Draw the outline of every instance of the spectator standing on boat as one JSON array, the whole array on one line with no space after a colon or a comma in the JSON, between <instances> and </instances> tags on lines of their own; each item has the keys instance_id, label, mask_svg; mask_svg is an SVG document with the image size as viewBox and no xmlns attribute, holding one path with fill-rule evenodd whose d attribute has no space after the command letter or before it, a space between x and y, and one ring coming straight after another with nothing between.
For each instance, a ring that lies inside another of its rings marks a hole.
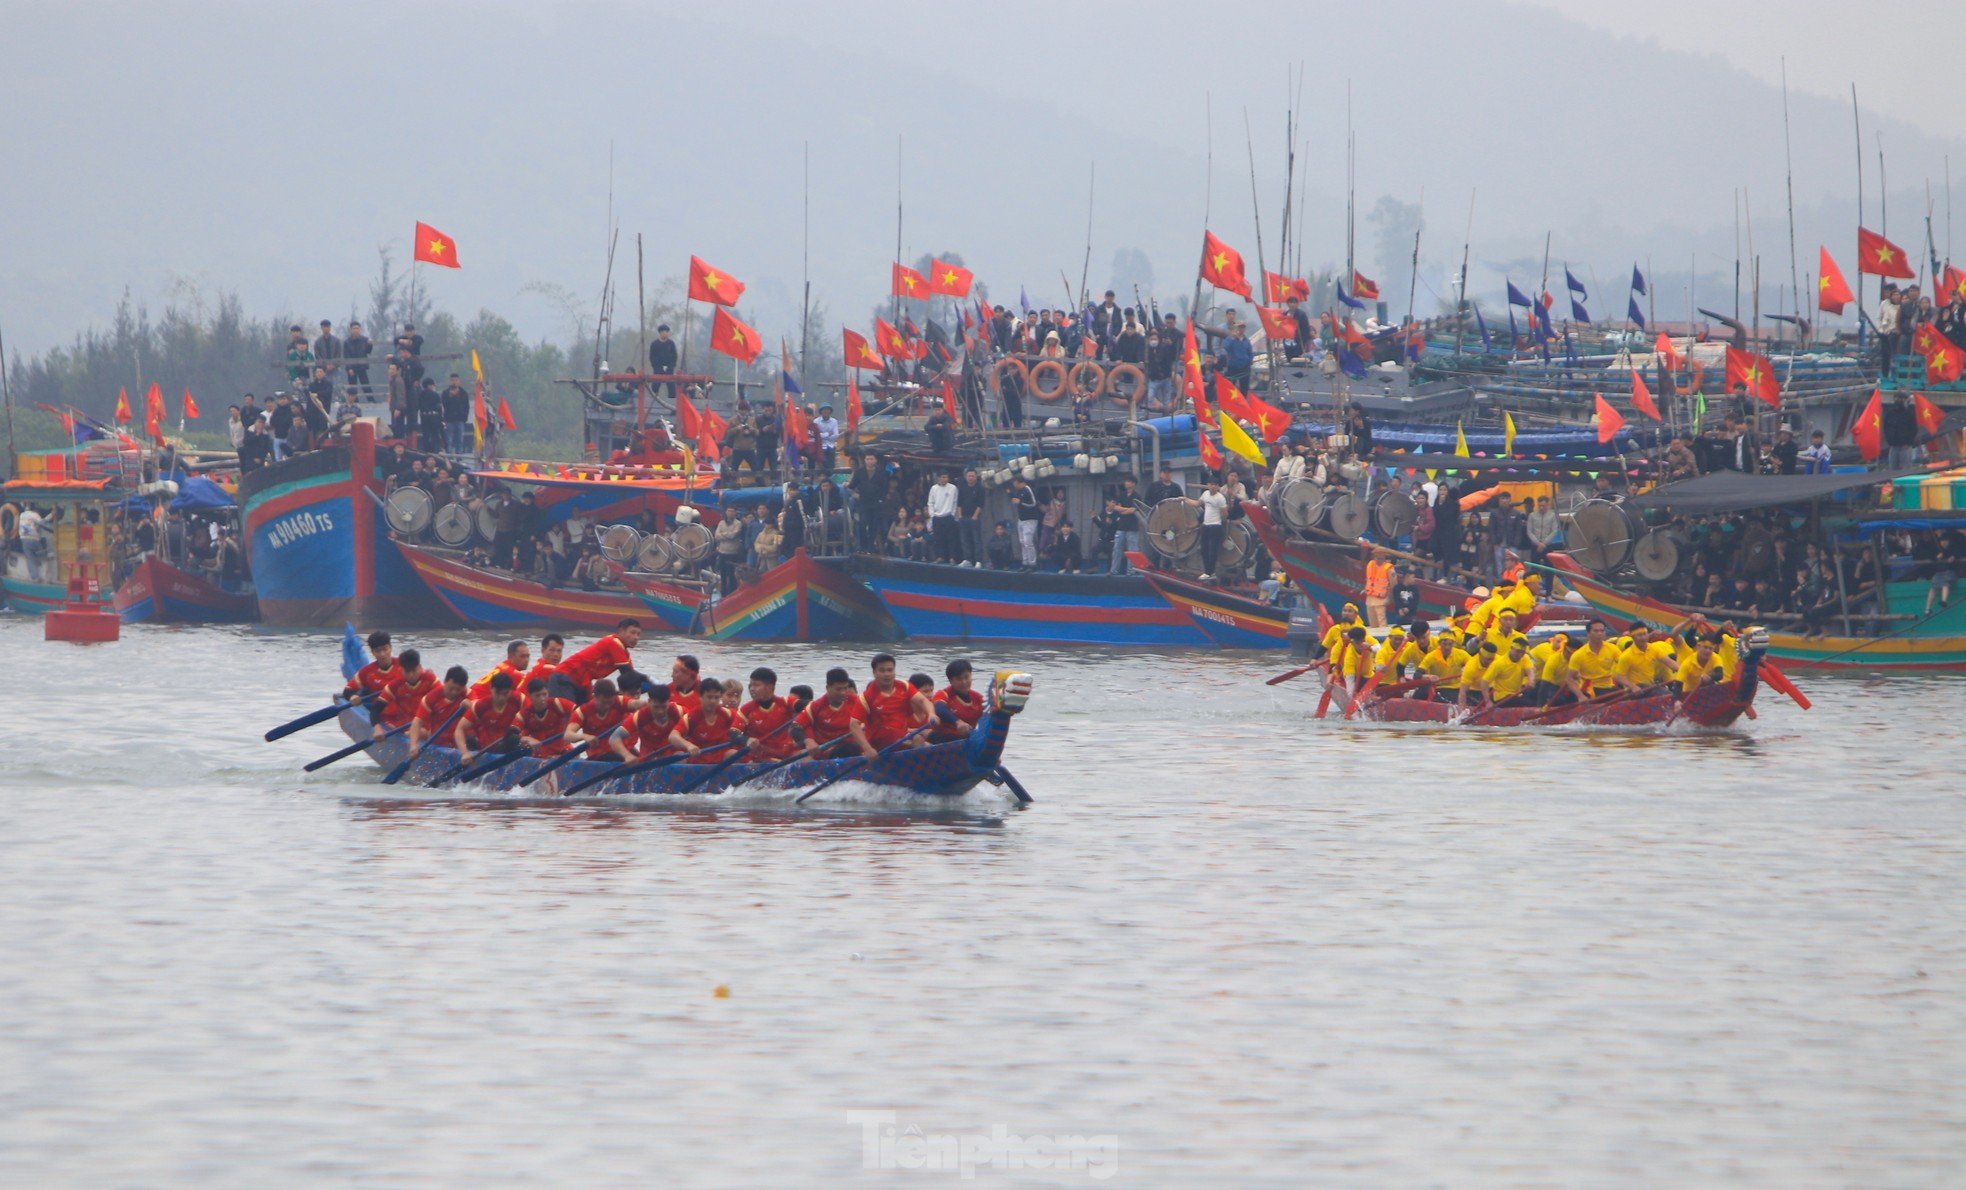
<instances>
[{"instance_id":1,"label":"spectator standing on boat","mask_svg":"<svg viewBox=\"0 0 1966 1190\"><path fill-rule=\"evenodd\" d=\"M248 474L265 466L272 457L272 446L263 421L255 419L245 424L238 455L239 468L242 474Z\"/></svg>"},{"instance_id":2,"label":"spectator standing on boat","mask_svg":"<svg viewBox=\"0 0 1966 1190\"><path fill-rule=\"evenodd\" d=\"M1247 391L1250 383L1250 376L1254 361L1254 349L1247 336L1246 326L1236 321L1228 338L1222 342L1216 352L1223 374L1240 389Z\"/></svg>"},{"instance_id":3,"label":"spectator standing on boat","mask_svg":"<svg viewBox=\"0 0 1966 1190\"><path fill-rule=\"evenodd\" d=\"M721 593L728 595L737 585L737 568L745 560L745 529L743 517L730 513L722 517L713 534Z\"/></svg>"},{"instance_id":4,"label":"spectator standing on boat","mask_svg":"<svg viewBox=\"0 0 1966 1190\"><path fill-rule=\"evenodd\" d=\"M1146 361L1148 349L1148 338L1131 309L1124 314L1124 321L1111 346L1111 357L1115 362L1139 365Z\"/></svg>"},{"instance_id":5,"label":"spectator standing on boat","mask_svg":"<svg viewBox=\"0 0 1966 1190\"><path fill-rule=\"evenodd\" d=\"M665 323L657 327L656 339L649 344L649 367L652 374L659 376L672 376L677 372L679 363L679 346L671 337L671 328ZM672 381L655 386L657 390L667 390L663 394L673 401L676 387Z\"/></svg>"},{"instance_id":6,"label":"spectator standing on boat","mask_svg":"<svg viewBox=\"0 0 1966 1190\"><path fill-rule=\"evenodd\" d=\"M954 565L962 561L961 533L959 528L960 506L960 493L948 470L939 471L937 481L928 491L927 509L933 545L933 561Z\"/></svg>"},{"instance_id":7,"label":"spectator standing on boat","mask_svg":"<svg viewBox=\"0 0 1966 1190\"><path fill-rule=\"evenodd\" d=\"M470 392L462 385L459 373L450 373L448 384L441 394L441 407L446 453L462 457L470 448Z\"/></svg>"},{"instance_id":8,"label":"spectator standing on boat","mask_svg":"<svg viewBox=\"0 0 1966 1190\"><path fill-rule=\"evenodd\" d=\"M1203 582L1214 581L1221 548L1226 531L1226 518L1228 502L1219 479L1212 475L1207 479L1204 491L1199 497L1183 499L1201 512L1200 545L1202 572L1198 577Z\"/></svg>"},{"instance_id":9,"label":"spectator standing on boat","mask_svg":"<svg viewBox=\"0 0 1966 1190\"><path fill-rule=\"evenodd\" d=\"M1173 402L1173 371L1178 357L1179 347L1173 339L1155 330L1147 335L1146 341L1144 371L1147 382L1147 407L1155 412L1164 412Z\"/></svg>"},{"instance_id":10,"label":"spectator standing on boat","mask_svg":"<svg viewBox=\"0 0 1966 1190\"><path fill-rule=\"evenodd\" d=\"M1800 473L1799 459L1800 453L1799 444L1795 442L1792 431L1785 427L1777 431L1777 440L1770 450L1770 456L1777 474L1791 475Z\"/></svg>"},{"instance_id":11,"label":"spectator standing on boat","mask_svg":"<svg viewBox=\"0 0 1966 1190\"><path fill-rule=\"evenodd\" d=\"M972 468L966 471L958 486L959 539L962 565L973 567L981 566L983 561L983 533L982 518L985 501L985 493L978 470Z\"/></svg>"},{"instance_id":12,"label":"spectator standing on boat","mask_svg":"<svg viewBox=\"0 0 1966 1190\"><path fill-rule=\"evenodd\" d=\"M287 456L287 441L297 415L289 393L277 393L274 399L274 404L268 415L267 421L272 461L276 462L283 461Z\"/></svg>"},{"instance_id":13,"label":"spectator standing on boat","mask_svg":"<svg viewBox=\"0 0 1966 1190\"><path fill-rule=\"evenodd\" d=\"M1425 621L1420 618L1420 595L1407 570L1403 565L1394 564L1393 581L1388 599L1387 606L1391 622L1398 624L1418 624L1424 627ZM1424 645L1417 652L1424 653Z\"/></svg>"},{"instance_id":14,"label":"spectator standing on boat","mask_svg":"<svg viewBox=\"0 0 1966 1190\"><path fill-rule=\"evenodd\" d=\"M1562 530L1561 519L1549 497L1542 497L1532 500L1533 509L1526 518L1525 529L1531 560L1542 564L1551 550L1559 548L1562 542Z\"/></svg>"},{"instance_id":15,"label":"spectator standing on boat","mask_svg":"<svg viewBox=\"0 0 1966 1190\"><path fill-rule=\"evenodd\" d=\"M731 421L725 440L727 452L723 465L725 475L734 477L740 467L747 467L755 474L762 471L757 449L757 424L747 403L741 401Z\"/></svg>"},{"instance_id":16,"label":"spectator standing on boat","mask_svg":"<svg viewBox=\"0 0 1966 1190\"><path fill-rule=\"evenodd\" d=\"M890 496L893 480L886 463L870 449L860 455L860 466L849 479L848 487L855 497L859 548L877 553L885 537L888 525Z\"/></svg>"},{"instance_id":17,"label":"spectator standing on boat","mask_svg":"<svg viewBox=\"0 0 1966 1190\"><path fill-rule=\"evenodd\" d=\"M1036 493L1021 473L1015 476L1009 498L1017 520L1020 568L1028 571L1036 569L1038 560L1038 531L1043 512Z\"/></svg>"},{"instance_id":18,"label":"spectator standing on boat","mask_svg":"<svg viewBox=\"0 0 1966 1190\"><path fill-rule=\"evenodd\" d=\"M1136 479L1130 475L1123 478L1121 488L1106 501L1107 512L1112 519L1113 543L1108 572L1117 576L1131 573L1132 568L1126 557L1127 552L1139 552L1141 545L1141 527L1139 509L1140 496Z\"/></svg>"},{"instance_id":19,"label":"spectator standing on boat","mask_svg":"<svg viewBox=\"0 0 1966 1190\"><path fill-rule=\"evenodd\" d=\"M330 376L339 369L342 355L342 342L333 332L331 320L324 319L319 322L319 333L313 342L312 351L315 362L323 366Z\"/></svg>"},{"instance_id":20,"label":"spectator standing on boat","mask_svg":"<svg viewBox=\"0 0 1966 1190\"><path fill-rule=\"evenodd\" d=\"M444 431L444 410L442 394L437 390L434 379L424 378L416 392L416 407L419 430L419 448L428 453L441 454L445 450Z\"/></svg>"},{"instance_id":21,"label":"spectator standing on boat","mask_svg":"<svg viewBox=\"0 0 1966 1190\"><path fill-rule=\"evenodd\" d=\"M239 405L231 405L228 411L228 436L235 453L239 450L243 443L245 436L245 425Z\"/></svg>"},{"instance_id":22,"label":"spectator standing on boat","mask_svg":"<svg viewBox=\"0 0 1966 1190\"><path fill-rule=\"evenodd\" d=\"M1896 285L1886 282L1881 287L1881 299L1875 324L1877 330L1880 355L1880 373L1888 374L1896 356L1901 350L1899 333L1902 309L1902 297Z\"/></svg>"},{"instance_id":23,"label":"spectator standing on boat","mask_svg":"<svg viewBox=\"0 0 1966 1190\"><path fill-rule=\"evenodd\" d=\"M1802 451L1801 456L1804 474L1831 474L1832 458L1830 449L1826 445L1823 431L1812 431L1810 446Z\"/></svg>"},{"instance_id":24,"label":"spectator standing on boat","mask_svg":"<svg viewBox=\"0 0 1966 1190\"><path fill-rule=\"evenodd\" d=\"M392 361L388 364L387 381L387 398L392 438L404 439L408 438L415 424L413 396L407 378L398 363Z\"/></svg>"},{"instance_id":25,"label":"spectator standing on boat","mask_svg":"<svg viewBox=\"0 0 1966 1190\"><path fill-rule=\"evenodd\" d=\"M1888 450L1886 462L1890 469L1912 468L1917 465L1918 427L1915 414L1906 391L1897 392L1891 405L1885 408L1882 415L1882 438Z\"/></svg>"},{"instance_id":26,"label":"spectator standing on boat","mask_svg":"<svg viewBox=\"0 0 1966 1190\"><path fill-rule=\"evenodd\" d=\"M1394 567L1389 554L1382 548L1375 548L1364 567L1364 598L1368 627L1383 628L1388 624L1387 614L1392 588Z\"/></svg>"},{"instance_id":27,"label":"spectator standing on boat","mask_svg":"<svg viewBox=\"0 0 1966 1190\"><path fill-rule=\"evenodd\" d=\"M1520 552L1527 547L1523 514L1516 510L1509 492L1502 492L1497 498L1489 519L1489 531L1493 539L1493 557L1489 560L1494 574L1498 577L1507 572L1510 566L1508 555L1511 551Z\"/></svg>"},{"instance_id":28,"label":"spectator standing on boat","mask_svg":"<svg viewBox=\"0 0 1966 1190\"><path fill-rule=\"evenodd\" d=\"M313 359L305 334L300 325L294 323L289 330L289 342L286 350L287 374L289 384L298 386L305 383L309 374L309 366Z\"/></svg>"},{"instance_id":29,"label":"spectator standing on boat","mask_svg":"<svg viewBox=\"0 0 1966 1190\"><path fill-rule=\"evenodd\" d=\"M1050 544L1049 559L1060 573L1080 573L1084 569L1082 544L1083 540L1076 532L1072 522L1068 519L1062 521Z\"/></svg>"},{"instance_id":30,"label":"spectator standing on boat","mask_svg":"<svg viewBox=\"0 0 1966 1190\"><path fill-rule=\"evenodd\" d=\"M367 361L373 352L373 342L365 333L360 322L350 320L347 335L341 344L341 354L347 361L347 383L357 389L364 401L371 397L369 367Z\"/></svg>"}]
</instances>

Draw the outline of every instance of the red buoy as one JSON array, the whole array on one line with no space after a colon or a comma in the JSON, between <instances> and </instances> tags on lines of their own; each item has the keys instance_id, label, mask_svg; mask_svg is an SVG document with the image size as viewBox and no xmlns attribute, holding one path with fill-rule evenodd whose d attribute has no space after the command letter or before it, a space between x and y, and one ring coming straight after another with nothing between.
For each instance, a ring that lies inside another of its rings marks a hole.
<instances>
[{"instance_id":1,"label":"red buoy","mask_svg":"<svg viewBox=\"0 0 1966 1190\"><path fill-rule=\"evenodd\" d=\"M71 573L67 586L67 601L63 609L50 611L44 615L44 640L89 643L114 641L120 638L120 617L105 601L94 566L78 563Z\"/></svg>"}]
</instances>

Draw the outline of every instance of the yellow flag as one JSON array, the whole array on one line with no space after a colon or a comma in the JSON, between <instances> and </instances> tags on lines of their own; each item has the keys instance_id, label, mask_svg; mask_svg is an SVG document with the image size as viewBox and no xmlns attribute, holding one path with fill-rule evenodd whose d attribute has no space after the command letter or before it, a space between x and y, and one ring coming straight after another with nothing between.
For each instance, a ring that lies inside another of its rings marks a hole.
<instances>
[{"instance_id":1,"label":"yellow flag","mask_svg":"<svg viewBox=\"0 0 1966 1190\"><path fill-rule=\"evenodd\" d=\"M470 353L471 366L479 381L483 381L484 375L477 351L473 348Z\"/></svg>"},{"instance_id":2,"label":"yellow flag","mask_svg":"<svg viewBox=\"0 0 1966 1190\"><path fill-rule=\"evenodd\" d=\"M1504 427L1505 433L1504 456L1508 457L1513 455L1513 446L1517 433L1515 424L1509 412L1504 411Z\"/></svg>"},{"instance_id":3,"label":"yellow flag","mask_svg":"<svg viewBox=\"0 0 1966 1190\"><path fill-rule=\"evenodd\" d=\"M1457 456L1465 458L1470 457L1470 452L1461 422L1457 421L1456 445L1453 453Z\"/></svg>"},{"instance_id":4,"label":"yellow flag","mask_svg":"<svg viewBox=\"0 0 1966 1190\"><path fill-rule=\"evenodd\" d=\"M1252 438L1224 411L1217 409L1217 415L1221 430L1222 446L1260 466L1266 463L1262 450Z\"/></svg>"}]
</instances>

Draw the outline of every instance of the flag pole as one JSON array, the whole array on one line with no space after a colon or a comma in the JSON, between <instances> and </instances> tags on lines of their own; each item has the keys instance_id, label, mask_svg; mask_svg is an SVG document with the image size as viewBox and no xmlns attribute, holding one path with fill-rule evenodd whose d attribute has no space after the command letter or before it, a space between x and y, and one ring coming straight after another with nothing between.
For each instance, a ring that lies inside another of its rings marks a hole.
<instances>
[{"instance_id":1,"label":"flag pole","mask_svg":"<svg viewBox=\"0 0 1966 1190\"><path fill-rule=\"evenodd\" d=\"M1455 357L1459 357L1462 351L1466 313L1466 298L1471 247L1472 224L1474 216L1475 198L1476 191L1471 188L1467 229L1464 239L1464 251L1456 313L1456 340Z\"/></svg>"},{"instance_id":2,"label":"flag pole","mask_svg":"<svg viewBox=\"0 0 1966 1190\"><path fill-rule=\"evenodd\" d=\"M810 375L808 357L810 306L809 254L809 140L804 143L802 151L802 308L801 331L801 374Z\"/></svg>"},{"instance_id":3,"label":"flag pole","mask_svg":"<svg viewBox=\"0 0 1966 1190\"><path fill-rule=\"evenodd\" d=\"M1781 61L1783 96L1785 169L1787 193L1787 209L1791 282L1796 308L1798 339L1798 355L1808 336L1804 332L1800 279L1796 245L1793 193L1793 174L1785 55ZM1789 362L1789 381L1793 380L1794 358L1793 353ZM1814 315L1813 311L1809 318L1813 324Z\"/></svg>"},{"instance_id":4,"label":"flag pole","mask_svg":"<svg viewBox=\"0 0 1966 1190\"><path fill-rule=\"evenodd\" d=\"M4 333L0 330L0 402L4 402L8 440L8 457L6 474L11 478L15 467L16 449L13 407L7 373L7 363L4 344Z\"/></svg>"},{"instance_id":5,"label":"flag pole","mask_svg":"<svg viewBox=\"0 0 1966 1190\"><path fill-rule=\"evenodd\" d=\"M638 356L633 371L643 373L648 365L648 336L646 311L643 234L638 231L636 239L637 260L638 332ZM637 399L637 430L645 429L648 388L647 382L638 380L636 385Z\"/></svg>"},{"instance_id":6,"label":"flag pole","mask_svg":"<svg viewBox=\"0 0 1966 1190\"><path fill-rule=\"evenodd\" d=\"M1851 90L1856 152L1857 176L1858 226L1862 227L1864 222L1863 163L1860 111L1856 86L1852 81ZM1858 348L1860 361L1864 350L1865 336L1865 326L1868 321L1862 294L1863 285L1861 280L1862 266L1860 253L1859 260L1859 282L1855 289L1858 311ZM1880 301L1884 279L1879 277ZM1888 361L1882 363L1888 366Z\"/></svg>"},{"instance_id":7,"label":"flag pole","mask_svg":"<svg viewBox=\"0 0 1966 1190\"><path fill-rule=\"evenodd\" d=\"M903 137L897 134L897 175L896 234L895 260L898 265L902 262L903 242ZM891 297L892 320L899 326L901 319L899 303L901 299L898 292Z\"/></svg>"},{"instance_id":8,"label":"flag pole","mask_svg":"<svg viewBox=\"0 0 1966 1190\"><path fill-rule=\"evenodd\" d=\"M1252 203L1260 281L1266 270L1260 223L1260 199L1257 186L1257 177L1254 165L1253 136L1246 106L1244 111L1246 140L1251 185ZM1273 337L1266 333L1265 340L1266 355L1268 360L1270 387L1272 395L1276 394L1282 382L1281 370L1277 363L1277 346Z\"/></svg>"}]
</instances>

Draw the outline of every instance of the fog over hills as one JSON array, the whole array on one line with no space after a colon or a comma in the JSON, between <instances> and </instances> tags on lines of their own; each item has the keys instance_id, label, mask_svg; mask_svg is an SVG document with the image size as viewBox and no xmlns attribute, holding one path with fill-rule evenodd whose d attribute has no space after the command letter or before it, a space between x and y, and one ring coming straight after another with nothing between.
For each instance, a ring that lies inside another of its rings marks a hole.
<instances>
[{"instance_id":1,"label":"fog over hills","mask_svg":"<svg viewBox=\"0 0 1966 1190\"><path fill-rule=\"evenodd\" d=\"M464 315L486 306L513 317L527 335L563 338L576 312L538 292L558 285L591 309L602 282L613 152L613 212L627 246L644 233L650 283L679 274L694 251L750 283L743 313L770 337L795 334L802 253L801 155L810 150L810 267L815 296L854 321L884 296L895 245L897 142L901 147L904 254L955 250L1001 298L1057 303L1085 265L1088 170L1096 163L1090 283L1107 284L1119 249L1144 252L1163 300L1189 292L1203 219L1256 263L1244 111L1254 135L1264 248L1274 264L1283 198L1287 78L1301 63L1307 268L1344 261L1346 87L1357 133L1358 259L1397 311L1407 304L1412 205L1425 215L1418 309L1432 311L1459 264L1473 191L1473 287L1493 306L1504 274L1540 275L1544 237L1592 288L1595 314L1620 315L1631 263L1650 258L1662 317L1683 314L1689 260L1708 299L1731 301L1737 191L1747 188L1770 307L1789 278L1780 90L1722 58L1601 31L1540 6L1493 4L1096 5L480 4L356 2L330 7L272 4L14 5L0 57L6 179L0 190L0 320L13 350L40 351L109 316L125 288L154 307L188 287L240 291L250 312L340 319L361 301L383 244L405 261L412 221L423 218L458 238L464 270L422 277L438 304ZM1849 104L1815 77L1791 94L1799 255L1805 276L1826 241L1854 277L1855 165ZM1941 252L1949 235L1942 180L1952 141L1919 125L1865 111L1865 139L1881 134L1888 156L1891 236L1921 256L1928 177ZM1872 226L1878 221L1875 144L1864 160Z\"/></svg>"}]
</instances>

